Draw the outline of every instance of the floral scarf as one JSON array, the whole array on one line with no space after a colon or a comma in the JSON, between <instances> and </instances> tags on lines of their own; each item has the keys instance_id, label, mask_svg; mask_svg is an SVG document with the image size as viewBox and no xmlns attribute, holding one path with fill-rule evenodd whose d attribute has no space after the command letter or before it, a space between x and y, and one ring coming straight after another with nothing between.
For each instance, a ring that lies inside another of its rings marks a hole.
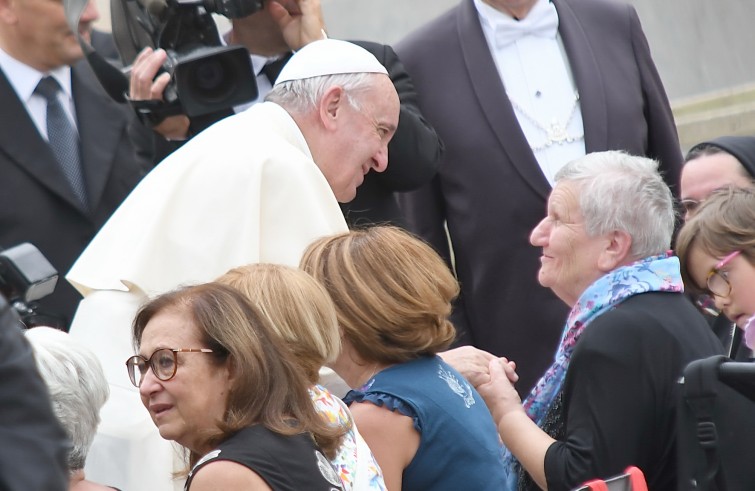
<instances>
[{"instance_id":1,"label":"floral scarf","mask_svg":"<svg viewBox=\"0 0 755 491\"><path fill-rule=\"evenodd\" d=\"M648 257L628 265L615 269L597 280L584 291L572 309L568 317L553 364L546 372L523 403L524 408L531 419L540 426L549 408L561 390L574 348L585 327L593 320L631 296L648 292L682 292L683 288L678 258L668 253ZM509 489L516 489L516 480L515 458L507 451L505 457L505 462L509 471Z\"/></svg>"}]
</instances>

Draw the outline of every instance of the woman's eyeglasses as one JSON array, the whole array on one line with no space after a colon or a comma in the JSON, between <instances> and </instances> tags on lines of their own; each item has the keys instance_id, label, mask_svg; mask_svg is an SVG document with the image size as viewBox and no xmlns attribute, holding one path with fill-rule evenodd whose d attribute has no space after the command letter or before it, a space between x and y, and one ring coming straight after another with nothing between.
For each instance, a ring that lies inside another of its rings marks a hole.
<instances>
[{"instance_id":1,"label":"woman's eyeglasses","mask_svg":"<svg viewBox=\"0 0 755 491\"><path fill-rule=\"evenodd\" d=\"M728 278L728 272L721 271L728 263L741 253L741 251L734 251L725 257L711 269L706 278L706 286L710 293L719 297L726 297L730 295L732 288Z\"/></svg>"},{"instance_id":2,"label":"woman's eyeglasses","mask_svg":"<svg viewBox=\"0 0 755 491\"><path fill-rule=\"evenodd\" d=\"M162 381L167 381L171 379L175 376L177 369L177 353L213 353L213 349L201 348L189 348L175 349L163 348L155 351L148 359L140 355L133 356L126 360L126 365L131 383L136 387L140 387L146 374L148 368L151 368L156 377Z\"/></svg>"}]
</instances>

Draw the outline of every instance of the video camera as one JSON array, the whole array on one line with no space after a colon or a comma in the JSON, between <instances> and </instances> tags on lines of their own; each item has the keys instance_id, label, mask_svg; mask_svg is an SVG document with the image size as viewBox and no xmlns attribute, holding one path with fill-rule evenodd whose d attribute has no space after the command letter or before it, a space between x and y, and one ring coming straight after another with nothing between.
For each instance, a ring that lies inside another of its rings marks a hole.
<instances>
[{"instance_id":1,"label":"video camera","mask_svg":"<svg viewBox=\"0 0 755 491\"><path fill-rule=\"evenodd\" d=\"M18 314L25 327L47 326L61 328L65 327L59 318L38 312L36 301L54 292L58 277L57 271L36 247L29 243L22 244L0 251L0 293Z\"/></svg>"},{"instance_id":2,"label":"video camera","mask_svg":"<svg viewBox=\"0 0 755 491\"><path fill-rule=\"evenodd\" d=\"M231 18L245 17L263 9L263 0L112 0L113 33L118 50L126 63L130 63L145 46L164 49L169 56L162 69L171 75L171 80L164 93L164 101L131 101L140 119L147 124L153 126L169 115L184 114L192 118L228 110L232 107L256 99L258 92L249 54L243 46L223 46L216 24L211 14L215 13Z\"/></svg>"}]
</instances>

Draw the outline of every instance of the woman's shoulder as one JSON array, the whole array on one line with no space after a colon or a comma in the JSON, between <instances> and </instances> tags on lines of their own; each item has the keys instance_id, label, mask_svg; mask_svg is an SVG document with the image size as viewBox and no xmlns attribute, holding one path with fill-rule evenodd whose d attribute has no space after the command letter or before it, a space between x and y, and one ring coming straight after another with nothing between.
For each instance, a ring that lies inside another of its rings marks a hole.
<instances>
[{"instance_id":1,"label":"woman's shoulder","mask_svg":"<svg viewBox=\"0 0 755 491\"><path fill-rule=\"evenodd\" d=\"M196 479L201 476L200 484L204 482L212 483L215 475L220 471L228 471L228 476L221 482L230 484L222 489L269 489L264 487L257 488L234 485L246 479L252 484L255 480L255 476L262 479L270 488L281 491L292 491L301 487L305 482L312 489L341 489L340 479L309 433L299 433L291 435L277 433L261 425L254 425L242 429L218 445L216 449L208 453L194 465L187 479L187 490L195 491ZM196 489L218 489L217 482L216 487L198 488ZM230 466L224 462L232 463L241 468ZM246 469L252 474L245 473L242 469Z\"/></svg>"},{"instance_id":2,"label":"woman's shoulder","mask_svg":"<svg viewBox=\"0 0 755 491\"><path fill-rule=\"evenodd\" d=\"M255 491L270 491L271 489L260 475L244 465L228 460L217 460L208 463L201 467L201 472L194 473L188 491L209 491L219 489L241 489Z\"/></svg>"},{"instance_id":3,"label":"woman's shoulder","mask_svg":"<svg viewBox=\"0 0 755 491\"><path fill-rule=\"evenodd\" d=\"M309 392L311 398L315 406L315 408L321 416L331 424L349 428L352 426L352 419L347 406L340 398L336 396L324 387L318 385L310 387Z\"/></svg>"}]
</instances>

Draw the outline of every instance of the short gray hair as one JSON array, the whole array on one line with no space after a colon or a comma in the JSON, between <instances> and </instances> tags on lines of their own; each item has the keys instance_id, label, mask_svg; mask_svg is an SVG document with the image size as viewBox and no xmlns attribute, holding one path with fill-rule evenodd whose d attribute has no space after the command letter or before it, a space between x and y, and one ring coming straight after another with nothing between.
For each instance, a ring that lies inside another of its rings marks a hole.
<instances>
[{"instance_id":1,"label":"short gray hair","mask_svg":"<svg viewBox=\"0 0 755 491\"><path fill-rule=\"evenodd\" d=\"M579 203L588 235L595 236L618 230L626 232L632 237L632 243L629 254L634 260L664 252L670 248L676 217L672 193L658 171L658 162L648 158L630 155L621 151L608 151L589 154L566 165L555 176L555 182L570 181L579 185Z\"/></svg>"},{"instance_id":2,"label":"short gray hair","mask_svg":"<svg viewBox=\"0 0 755 491\"><path fill-rule=\"evenodd\" d=\"M26 331L26 336L33 348L37 367L49 390L54 412L72 442L72 446L68 458L68 467L71 472L83 469L88 452L100 421L100 410L109 397L109 388L101 364L91 351L77 342L66 333L49 327L36 327Z\"/></svg>"},{"instance_id":3,"label":"short gray hair","mask_svg":"<svg viewBox=\"0 0 755 491\"><path fill-rule=\"evenodd\" d=\"M386 75L374 73L349 73L320 76L299 80L287 81L274 86L264 100L276 103L292 113L303 114L316 108L319 102L327 90L334 86L339 86L343 88L348 102L357 110L362 110L356 96L361 92L365 91L373 86L375 82L375 77Z\"/></svg>"}]
</instances>

